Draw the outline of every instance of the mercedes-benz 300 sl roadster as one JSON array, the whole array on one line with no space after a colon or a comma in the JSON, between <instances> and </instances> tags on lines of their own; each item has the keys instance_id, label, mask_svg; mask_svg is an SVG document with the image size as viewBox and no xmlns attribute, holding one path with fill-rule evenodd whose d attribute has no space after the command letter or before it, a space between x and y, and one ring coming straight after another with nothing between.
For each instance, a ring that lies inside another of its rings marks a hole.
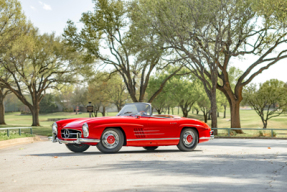
<instances>
[{"instance_id":1,"label":"mercedes-benz 300 sl roadster","mask_svg":"<svg viewBox=\"0 0 287 192\"><path fill-rule=\"evenodd\" d=\"M180 151L193 151L196 147L198 143L206 142L214 138L212 129L205 123L195 119L185 118L174 115L152 115L152 106L148 103L131 103L124 106L117 116L109 117L81 118L61 120L52 124L52 141L66 144L68 149L74 152L84 152L91 146L96 146L102 153L116 153L124 146L142 147L147 150L151 151L156 149L160 146L167 146L176 145Z\"/></svg>"}]
</instances>

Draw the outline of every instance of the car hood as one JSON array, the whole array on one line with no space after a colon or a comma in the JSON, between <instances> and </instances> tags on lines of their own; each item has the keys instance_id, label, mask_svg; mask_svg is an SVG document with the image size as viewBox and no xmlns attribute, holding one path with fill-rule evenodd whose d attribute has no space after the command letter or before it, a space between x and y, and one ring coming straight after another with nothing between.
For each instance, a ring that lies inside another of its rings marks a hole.
<instances>
[{"instance_id":1,"label":"car hood","mask_svg":"<svg viewBox=\"0 0 287 192\"><path fill-rule=\"evenodd\" d=\"M86 118L72 119L68 122L63 124L66 124L62 127L67 128L80 128L85 123L89 124L91 123L96 124L100 124L105 122L107 121L111 122L110 121L122 119L130 118L132 117L120 116L110 116L106 117L102 117Z\"/></svg>"}]
</instances>

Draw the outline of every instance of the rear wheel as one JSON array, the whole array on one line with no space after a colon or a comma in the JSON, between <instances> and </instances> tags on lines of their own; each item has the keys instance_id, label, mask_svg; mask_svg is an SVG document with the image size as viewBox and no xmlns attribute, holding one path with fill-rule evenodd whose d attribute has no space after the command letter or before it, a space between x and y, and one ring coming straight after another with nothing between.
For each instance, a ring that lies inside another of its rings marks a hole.
<instances>
[{"instance_id":1,"label":"rear wheel","mask_svg":"<svg viewBox=\"0 0 287 192\"><path fill-rule=\"evenodd\" d=\"M198 134L196 130L189 128L184 128L181 133L179 145L178 143L177 147L182 151L193 151L196 147L198 143Z\"/></svg>"},{"instance_id":2,"label":"rear wheel","mask_svg":"<svg viewBox=\"0 0 287 192\"><path fill-rule=\"evenodd\" d=\"M71 151L76 153L80 153L86 151L90 146L86 144L66 144L66 147Z\"/></svg>"},{"instance_id":3,"label":"rear wheel","mask_svg":"<svg viewBox=\"0 0 287 192\"><path fill-rule=\"evenodd\" d=\"M153 147L142 147L145 149L149 151L153 151L159 147L155 146Z\"/></svg>"},{"instance_id":4,"label":"rear wheel","mask_svg":"<svg viewBox=\"0 0 287 192\"><path fill-rule=\"evenodd\" d=\"M97 147L101 152L106 153L115 153L119 151L123 145L124 141L124 136L121 130L113 128L108 128L107 130L106 128L102 134L100 141L97 145Z\"/></svg>"}]
</instances>

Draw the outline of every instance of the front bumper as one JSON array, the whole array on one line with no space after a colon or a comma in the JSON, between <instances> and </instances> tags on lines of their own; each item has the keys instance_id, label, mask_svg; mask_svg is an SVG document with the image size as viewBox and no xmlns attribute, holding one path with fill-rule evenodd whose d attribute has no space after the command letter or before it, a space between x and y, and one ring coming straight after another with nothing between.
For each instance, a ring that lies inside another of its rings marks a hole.
<instances>
[{"instance_id":1,"label":"front bumper","mask_svg":"<svg viewBox=\"0 0 287 192\"><path fill-rule=\"evenodd\" d=\"M58 139L55 135L51 137L49 137L49 141L50 140L54 143L59 142L61 145L62 143L69 144L75 144L90 143L98 143L101 141L98 139L92 139L82 138L78 138L75 140L64 140Z\"/></svg>"}]
</instances>

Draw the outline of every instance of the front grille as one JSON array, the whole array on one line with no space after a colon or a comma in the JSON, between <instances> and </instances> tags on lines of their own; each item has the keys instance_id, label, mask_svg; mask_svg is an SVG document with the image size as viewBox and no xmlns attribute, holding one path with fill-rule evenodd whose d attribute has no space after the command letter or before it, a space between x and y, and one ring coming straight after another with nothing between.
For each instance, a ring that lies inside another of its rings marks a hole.
<instances>
[{"instance_id":1,"label":"front grille","mask_svg":"<svg viewBox=\"0 0 287 192\"><path fill-rule=\"evenodd\" d=\"M62 138L77 138L77 134L79 139L81 136L81 131L70 129L63 129L62 128L61 133Z\"/></svg>"}]
</instances>

